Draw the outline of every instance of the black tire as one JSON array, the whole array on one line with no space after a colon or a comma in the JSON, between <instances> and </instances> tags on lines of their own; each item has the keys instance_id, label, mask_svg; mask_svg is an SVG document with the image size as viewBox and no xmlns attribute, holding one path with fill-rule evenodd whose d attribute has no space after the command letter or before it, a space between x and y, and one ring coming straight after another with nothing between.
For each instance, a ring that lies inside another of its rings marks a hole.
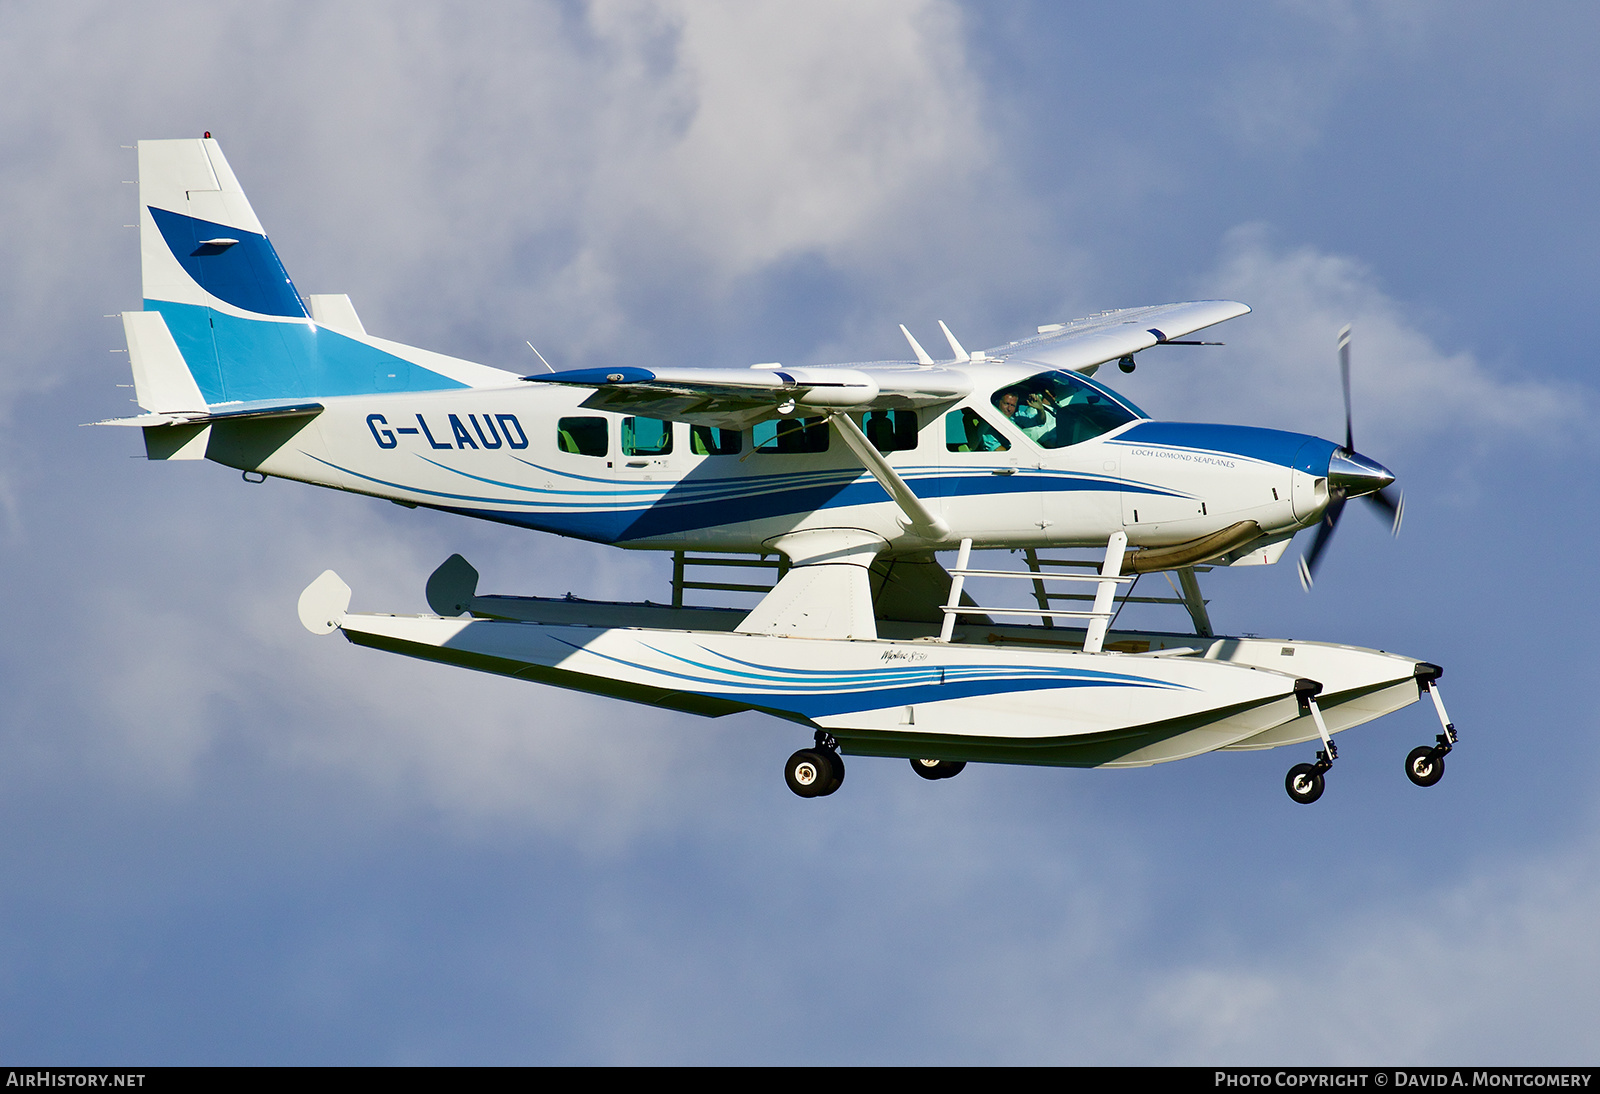
<instances>
[{"instance_id":1,"label":"black tire","mask_svg":"<svg viewBox=\"0 0 1600 1094\"><path fill-rule=\"evenodd\" d=\"M1324 774L1315 766L1310 764L1299 764L1291 768L1287 775L1285 783L1287 793L1296 802L1302 804L1312 804L1320 798L1325 788Z\"/></svg>"},{"instance_id":2,"label":"black tire","mask_svg":"<svg viewBox=\"0 0 1600 1094\"><path fill-rule=\"evenodd\" d=\"M793 754L785 765L785 780L791 791L803 798L812 798L825 794L834 776L833 763L825 756L825 750L804 749Z\"/></svg>"},{"instance_id":3,"label":"black tire","mask_svg":"<svg viewBox=\"0 0 1600 1094\"><path fill-rule=\"evenodd\" d=\"M1435 785L1442 777L1444 770L1444 759L1435 748L1420 746L1408 754L1405 765L1407 777L1418 787L1427 787Z\"/></svg>"},{"instance_id":4,"label":"black tire","mask_svg":"<svg viewBox=\"0 0 1600 1094\"><path fill-rule=\"evenodd\" d=\"M830 773L824 788L818 796L824 796L831 795L841 786L845 776L845 765L841 755L832 749L818 750L829 763Z\"/></svg>"},{"instance_id":5,"label":"black tire","mask_svg":"<svg viewBox=\"0 0 1600 1094\"><path fill-rule=\"evenodd\" d=\"M966 765L964 761L951 761L911 758L910 763L914 771L922 778L932 780L950 778L960 773Z\"/></svg>"}]
</instances>

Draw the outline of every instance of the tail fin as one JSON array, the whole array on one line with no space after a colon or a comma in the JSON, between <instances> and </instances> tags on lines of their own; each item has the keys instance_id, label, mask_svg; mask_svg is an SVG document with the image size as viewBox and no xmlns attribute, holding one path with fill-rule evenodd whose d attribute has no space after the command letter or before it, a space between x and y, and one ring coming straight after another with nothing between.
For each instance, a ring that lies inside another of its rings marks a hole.
<instances>
[{"instance_id":1,"label":"tail fin","mask_svg":"<svg viewBox=\"0 0 1600 1094\"><path fill-rule=\"evenodd\" d=\"M305 320L310 317L216 141L209 139L139 142L142 272L146 301L208 307L221 303L247 315Z\"/></svg>"},{"instance_id":2,"label":"tail fin","mask_svg":"<svg viewBox=\"0 0 1600 1094\"><path fill-rule=\"evenodd\" d=\"M386 392L435 390L506 383L513 374L367 337L346 298L336 320L322 326L309 314L215 139L141 141L138 146L142 280L145 310L159 312L206 405Z\"/></svg>"}]
</instances>

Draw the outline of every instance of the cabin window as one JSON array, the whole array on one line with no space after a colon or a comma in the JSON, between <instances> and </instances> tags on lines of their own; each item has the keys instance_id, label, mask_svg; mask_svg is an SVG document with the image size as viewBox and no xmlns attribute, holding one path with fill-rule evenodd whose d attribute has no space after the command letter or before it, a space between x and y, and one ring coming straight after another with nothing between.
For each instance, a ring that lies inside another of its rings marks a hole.
<instances>
[{"instance_id":1,"label":"cabin window","mask_svg":"<svg viewBox=\"0 0 1600 1094\"><path fill-rule=\"evenodd\" d=\"M628 456L656 456L669 454L672 450L672 431L670 422L657 419L640 417L625 417L622 422L622 454Z\"/></svg>"},{"instance_id":2,"label":"cabin window","mask_svg":"<svg viewBox=\"0 0 1600 1094\"><path fill-rule=\"evenodd\" d=\"M569 417L559 419L557 433L558 450L562 452L604 458L608 453L608 436L607 419L600 417Z\"/></svg>"},{"instance_id":3,"label":"cabin window","mask_svg":"<svg viewBox=\"0 0 1600 1094\"><path fill-rule=\"evenodd\" d=\"M975 410L969 407L963 407L946 414L945 419L947 449L952 452L973 452L1004 451L1009 449L1010 443Z\"/></svg>"},{"instance_id":4,"label":"cabin window","mask_svg":"<svg viewBox=\"0 0 1600 1094\"><path fill-rule=\"evenodd\" d=\"M827 451L829 442L829 428L826 417L812 417L808 418L783 418L757 423L753 430L754 449L761 452L794 453L818 453Z\"/></svg>"},{"instance_id":5,"label":"cabin window","mask_svg":"<svg viewBox=\"0 0 1600 1094\"><path fill-rule=\"evenodd\" d=\"M880 453L916 449L918 441L918 424L916 411L904 409L872 410L863 417L862 424L863 432Z\"/></svg>"},{"instance_id":6,"label":"cabin window","mask_svg":"<svg viewBox=\"0 0 1600 1094\"><path fill-rule=\"evenodd\" d=\"M718 427L695 425L690 430L691 453L701 456L738 454L741 449L741 432Z\"/></svg>"},{"instance_id":7,"label":"cabin window","mask_svg":"<svg viewBox=\"0 0 1600 1094\"><path fill-rule=\"evenodd\" d=\"M1147 415L1106 388L1075 373L1058 370L1039 374L997 391L993 397L993 405L1031 440L1047 449L1061 448L1087 441Z\"/></svg>"}]
</instances>

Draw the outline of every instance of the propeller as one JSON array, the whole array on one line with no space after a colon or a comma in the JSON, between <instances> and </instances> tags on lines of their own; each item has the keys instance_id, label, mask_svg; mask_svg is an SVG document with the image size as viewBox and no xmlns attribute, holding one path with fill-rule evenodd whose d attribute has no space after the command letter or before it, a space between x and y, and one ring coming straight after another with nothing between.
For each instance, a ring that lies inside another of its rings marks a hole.
<instances>
[{"instance_id":1,"label":"propeller","mask_svg":"<svg viewBox=\"0 0 1600 1094\"><path fill-rule=\"evenodd\" d=\"M1364 498L1388 517L1393 535L1399 534L1404 511L1403 492L1392 487L1394 476L1385 467L1355 452L1353 441L1353 421L1350 376L1350 325L1340 331L1338 344L1346 423L1345 447L1335 451L1330 458L1327 478L1329 499L1309 551L1300 559L1298 568L1303 587L1309 590L1321 558L1341 517L1347 500L1356 497Z\"/></svg>"}]
</instances>

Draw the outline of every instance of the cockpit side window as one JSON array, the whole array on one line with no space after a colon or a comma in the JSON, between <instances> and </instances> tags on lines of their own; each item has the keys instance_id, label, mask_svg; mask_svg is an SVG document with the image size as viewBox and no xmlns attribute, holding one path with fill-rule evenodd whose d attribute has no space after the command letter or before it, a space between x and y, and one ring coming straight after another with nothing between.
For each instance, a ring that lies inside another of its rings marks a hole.
<instances>
[{"instance_id":1,"label":"cockpit side window","mask_svg":"<svg viewBox=\"0 0 1600 1094\"><path fill-rule=\"evenodd\" d=\"M1009 450L1010 443L972 407L962 407L945 414L946 450L953 452L984 452Z\"/></svg>"},{"instance_id":2,"label":"cockpit side window","mask_svg":"<svg viewBox=\"0 0 1600 1094\"><path fill-rule=\"evenodd\" d=\"M1058 370L1039 374L997 391L993 397L993 405L1031 440L1047 449L1063 448L1092 439L1146 415L1105 388L1071 372Z\"/></svg>"}]
</instances>

